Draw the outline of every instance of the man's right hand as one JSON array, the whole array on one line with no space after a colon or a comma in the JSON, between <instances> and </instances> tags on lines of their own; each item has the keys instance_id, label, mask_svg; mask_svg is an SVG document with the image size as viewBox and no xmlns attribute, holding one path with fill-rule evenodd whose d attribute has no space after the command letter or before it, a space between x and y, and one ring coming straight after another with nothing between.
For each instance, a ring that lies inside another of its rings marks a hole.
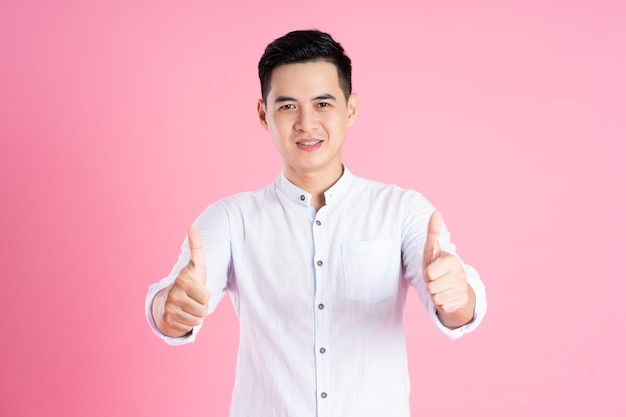
<instances>
[{"instance_id":1,"label":"man's right hand","mask_svg":"<svg viewBox=\"0 0 626 417\"><path fill-rule=\"evenodd\" d=\"M157 326L162 333L171 337L182 337L191 331L193 327L199 325L208 312L208 304L210 297L210 293L206 288L206 267L204 259L202 239L198 231L191 226L188 230L188 238L191 256L188 264L180 272L170 286L158 292L153 301L152 310L153 317Z\"/></svg>"}]
</instances>

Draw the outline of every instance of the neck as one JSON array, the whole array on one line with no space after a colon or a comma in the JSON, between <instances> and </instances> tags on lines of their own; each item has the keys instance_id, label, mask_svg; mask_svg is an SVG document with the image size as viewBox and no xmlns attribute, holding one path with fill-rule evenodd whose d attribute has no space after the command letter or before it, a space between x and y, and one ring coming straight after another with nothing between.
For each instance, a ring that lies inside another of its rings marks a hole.
<instances>
[{"instance_id":1,"label":"neck","mask_svg":"<svg viewBox=\"0 0 626 417\"><path fill-rule=\"evenodd\" d=\"M312 195L311 207L312 205L317 212L325 203L325 199L324 192L334 185L343 174L343 165L340 164L335 168L322 171L316 171L298 172L287 167L285 169L285 175L287 179L295 185Z\"/></svg>"}]
</instances>

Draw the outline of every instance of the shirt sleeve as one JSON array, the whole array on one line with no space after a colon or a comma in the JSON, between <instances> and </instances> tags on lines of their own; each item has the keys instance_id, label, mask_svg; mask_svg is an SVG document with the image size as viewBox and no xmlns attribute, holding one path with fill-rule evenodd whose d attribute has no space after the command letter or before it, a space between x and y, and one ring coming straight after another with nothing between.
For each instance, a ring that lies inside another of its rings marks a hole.
<instances>
[{"instance_id":1,"label":"shirt sleeve","mask_svg":"<svg viewBox=\"0 0 626 417\"><path fill-rule=\"evenodd\" d=\"M445 337L449 339L455 339L477 328L485 315L487 306L485 287L478 273L472 266L465 264L456 252L456 247L450 240L450 233L443 223L439 242L442 250L457 256L460 260L467 276L468 283L474 291L476 296L476 302L473 319L467 324L456 329L450 329L443 325L436 313L436 309L428 293L423 277L422 260L426 238L428 223L430 217L435 210L431 203L418 193L414 192L408 195L407 202L404 207L402 230L402 258L405 277L413 287L417 289L420 298L426 310L431 317L438 331Z\"/></svg>"},{"instance_id":2,"label":"shirt sleeve","mask_svg":"<svg viewBox=\"0 0 626 417\"><path fill-rule=\"evenodd\" d=\"M194 221L193 225L199 232L202 238L205 261L207 269L207 278L206 287L211 295L209 302L209 315L213 312L227 291L229 282L229 274L231 270L231 258L229 224L227 212L217 203L210 206ZM171 284L177 276L180 270L188 264L190 257L189 243L185 236L178 260L167 276L157 283L152 284L149 288L145 303L145 314L150 327L156 335L170 345L179 345L193 342L201 328L203 323L194 327L190 333L182 337L173 338L162 334L158 328L152 316L152 303L157 293Z\"/></svg>"}]
</instances>

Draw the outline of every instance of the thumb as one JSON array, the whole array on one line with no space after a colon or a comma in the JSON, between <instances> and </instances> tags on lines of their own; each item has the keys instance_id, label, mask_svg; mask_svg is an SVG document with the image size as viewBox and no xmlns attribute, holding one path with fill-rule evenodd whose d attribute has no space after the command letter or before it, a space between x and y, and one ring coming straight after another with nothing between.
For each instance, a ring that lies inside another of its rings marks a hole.
<instances>
[{"instance_id":1,"label":"thumb","mask_svg":"<svg viewBox=\"0 0 626 417\"><path fill-rule=\"evenodd\" d=\"M193 272L193 278L203 284L206 283L206 266L204 258L202 238L198 230L193 227L188 227L188 240L190 251L190 268Z\"/></svg>"},{"instance_id":2,"label":"thumb","mask_svg":"<svg viewBox=\"0 0 626 417\"><path fill-rule=\"evenodd\" d=\"M424 269L434 261L435 259L439 257L441 250L439 243L439 238L443 222L441 213L439 211L435 211L431 216L428 224L426 240L424 248L423 261L423 267Z\"/></svg>"}]
</instances>

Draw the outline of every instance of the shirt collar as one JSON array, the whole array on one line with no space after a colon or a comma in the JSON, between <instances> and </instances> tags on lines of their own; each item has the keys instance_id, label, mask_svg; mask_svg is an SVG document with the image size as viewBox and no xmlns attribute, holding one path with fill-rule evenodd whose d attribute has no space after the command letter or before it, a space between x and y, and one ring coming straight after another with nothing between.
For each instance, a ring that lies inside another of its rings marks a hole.
<instances>
[{"instance_id":1,"label":"shirt collar","mask_svg":"<svg viewBox=\"0 0 626 417\"><path fill-rule=\"evenodd\" d=\"M312 195L292 183L287 179L283 170L276 182L277 189L289 199L302 206L310 206ZM329 189L324 192L326 206L333 206L347 193L354 179L354 175L344 166L344 170L342 176Z\"/></svg>"}]
</instances>

